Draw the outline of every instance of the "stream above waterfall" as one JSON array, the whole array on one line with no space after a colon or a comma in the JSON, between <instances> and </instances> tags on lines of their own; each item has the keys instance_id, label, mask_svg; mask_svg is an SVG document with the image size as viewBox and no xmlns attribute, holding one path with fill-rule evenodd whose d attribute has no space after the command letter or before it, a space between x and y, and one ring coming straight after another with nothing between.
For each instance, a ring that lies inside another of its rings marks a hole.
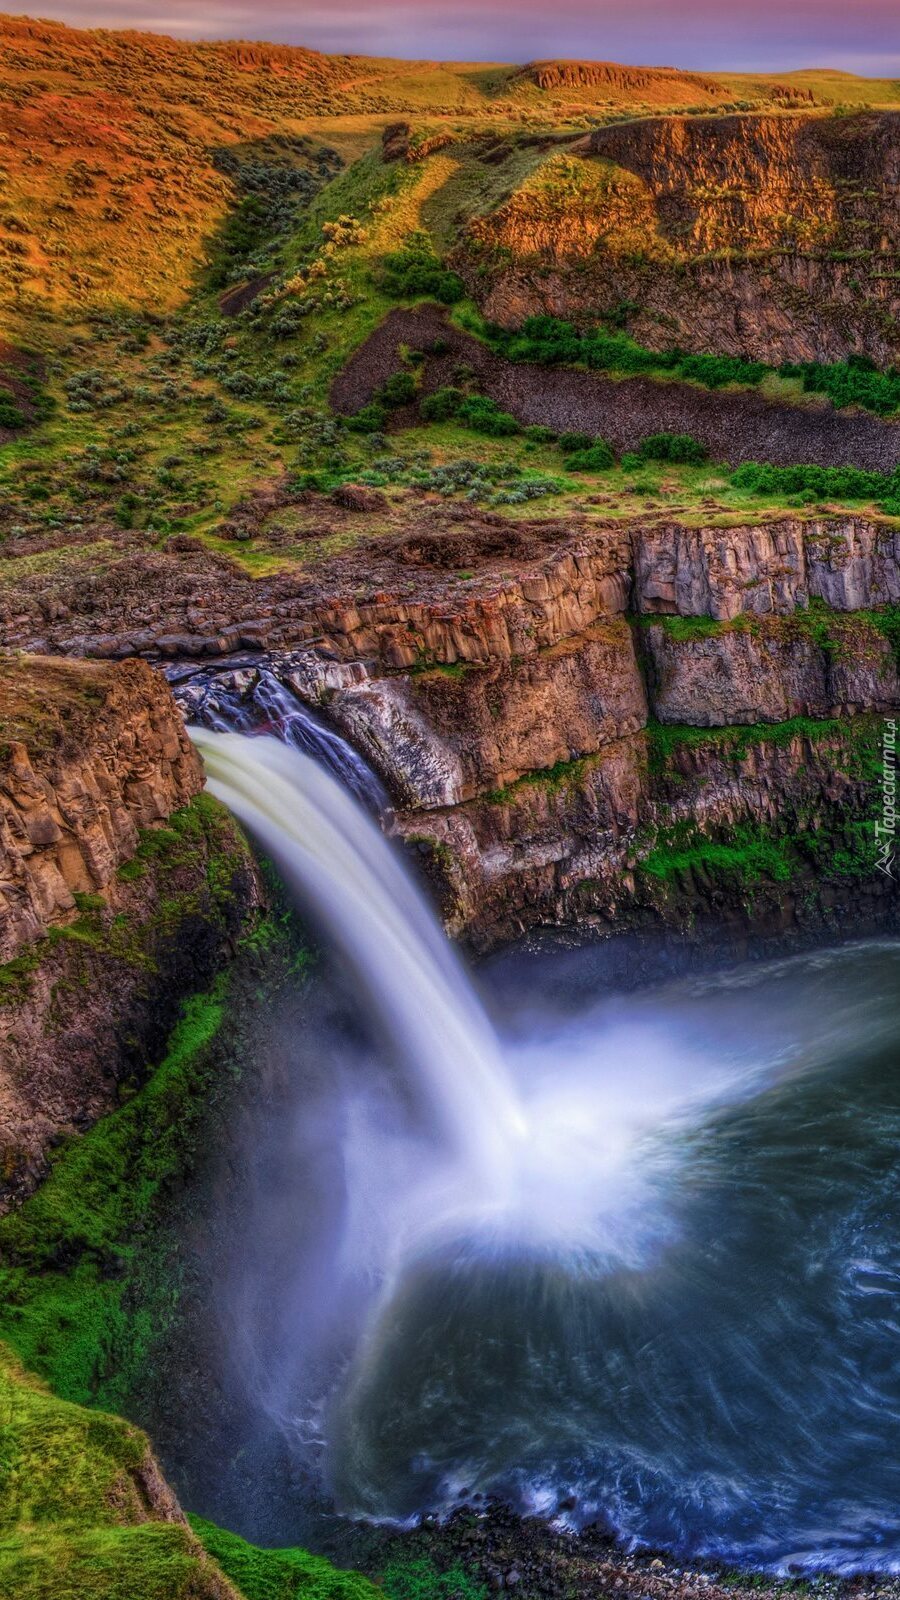
<instances>
[{"instance_id":1,"label":"stream above waterfall","mask_svg":"<svg viewBox=\"0 0 900 1600\"><path fill-rule=\"evenodd\" d=\"M900 942L876 941L651 983L631 993L585 977L578 951L537 959L523 950L471 983L399 858L363 809L320 764L270 738L197 732L211 784L273 859L321 938L336 989L309 1032L270 1025L259 1033L278 1060L277 1083L236 1126L213 1226L222 1242L205 1317L217 1330L216 1391L226 1399L215 1482L199 1468L185 1422L173 1463L177 1480L201 1486L199 1508L264 1541L341 1548L340 1528L359 1520L398 1523L495 1495L518 1509L683 1555L775 1568L900 1569L900 1227Z\"/></svg>"}]
</instances>

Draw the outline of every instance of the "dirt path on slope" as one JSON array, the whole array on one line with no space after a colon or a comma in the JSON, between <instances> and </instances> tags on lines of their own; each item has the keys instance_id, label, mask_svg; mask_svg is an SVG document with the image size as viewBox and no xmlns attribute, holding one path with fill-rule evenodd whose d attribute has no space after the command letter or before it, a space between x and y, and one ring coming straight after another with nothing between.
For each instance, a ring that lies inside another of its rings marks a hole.
<instances>
[{"instance_id":1,"label":"dirt path on slope","mask_svg":"<svg viewBox=\"0 0 900 1600\"><path fill-rule=\"evenodd\" d=\"M706 445L713 459L734 466L746 461L827 466L851 465L870 470L890 471L900 463L900 423L862 414L835 411L828 403L803 406L774 402L753 391L729 392L703 390L684 383L635 378L615 380L577 369L510 362L449 323L441 307L393 311L347 363L332 384L331 403L343 415L357 412L392 373L401 369L400 345L429 352L437 340L443 347L440 354L429 354L423 373L426 393L453 381L454 371L462 362L473 371L483 392L525 424L541 424L557 431L581 431L605 437L618 452L633 449L644 436L659 431L688 433Z\"/></svg>"}]
</instances>

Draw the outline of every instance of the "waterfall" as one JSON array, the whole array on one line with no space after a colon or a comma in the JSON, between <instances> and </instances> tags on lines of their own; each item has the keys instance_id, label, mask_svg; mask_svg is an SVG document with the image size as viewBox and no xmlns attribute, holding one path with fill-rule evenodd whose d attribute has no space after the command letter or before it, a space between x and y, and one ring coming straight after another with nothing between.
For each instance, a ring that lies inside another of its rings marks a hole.
<instances>
[{"instance_id":1,"label":"waterfall","mask_svg":"<svg viewBox=\"0 0 900 1600\"><path fill-rule=\"evenodd\" d=\"M269 736L253 737L194 728L190 731L206 767L211 792L221 799L272 857L300 902L350 969L372 1013L426 1095L444 1136L485 1185L502 1186L511 1148L524 1131L524 1117L493 1032L470 983L423 895L418 891L392 845L336 779L308 755Z\"/></svg>"},{"instance_id":2,"label":"waterfall","mask_svg":"<svg viewBox=\"0 0 900 1600\"><path fill-rule=\"evenodd\" d=\"M388 797L379 779L359 754L266 667L253 667L248 671L238 666L224 671L190 668L185 679L169 674L177 699L188 722L217 732L270 733L319 762L374 815L381 815L388 807Z\"/></svg>"}]
</instances>

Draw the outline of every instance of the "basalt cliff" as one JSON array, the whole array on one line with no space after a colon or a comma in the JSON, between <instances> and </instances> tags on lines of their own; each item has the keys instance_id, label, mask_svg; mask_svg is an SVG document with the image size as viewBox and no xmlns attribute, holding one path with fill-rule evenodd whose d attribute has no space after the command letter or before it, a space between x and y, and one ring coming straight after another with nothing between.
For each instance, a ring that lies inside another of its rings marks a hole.
<instances>
[{"instance_id":1,"label":"basalt cliff","mask_svg":"<svg viewBox=\"0 0 900 1600\"><path fill-rule=\"evenodd\" d=\"M898 112L885 110L847 118L807 113L648 118L598 129L575 143L489 215L473 219L454 259L487 317L509 327L540 313L593 320L618 314L635 338L649 347L725 352L771 363L840 360L853 351L885 364L897 359L898 274Z\"/></svg>"},{"instance_id":2,"label":"basalt cliff","mask_svg":"<svg viewBox=\"0 0 900 1600\"><path fill-rule=\"evenodd\" d=\"M50 1150L65 1136L83 1130L136 1089L158 1059L184 998L212 981L259 899L255 870L244 843L226 814L202 795L203 772L164 679L144 663L102 664L22 656L4 659L0 745L0 1211L27 1193L46 1172Z\"/></svg>"},{"instance_id":3,"label":"basalt cliff","mask_svg":"<svg viewBox=\"0 0 900 1600\"><path fill-rule=\"evenodd\" d=\"M253 581L189 548L169 558L152 627L134 634L134 586L147 580L145 558L124 559L105 605L103 631L77 645L83 652L142 653L167 666L188 716L214 707L217 687L247 693L264 667L335 725L381 774L394 800L396 831L414 848L442 896L448 926L482 948L539 924L692 927L724 920L746 933L765 919L772 926L860 924L893 916L893 881L875 859L882 751L900 704L895 617L900 591L898 533L890 518L783 515L754 523L520 521L444 506L422 506L401 538L374 540L321 564L313 579ZM49 629L57 648L72 645L72 612Z\"/></svg>"}]
</instances>

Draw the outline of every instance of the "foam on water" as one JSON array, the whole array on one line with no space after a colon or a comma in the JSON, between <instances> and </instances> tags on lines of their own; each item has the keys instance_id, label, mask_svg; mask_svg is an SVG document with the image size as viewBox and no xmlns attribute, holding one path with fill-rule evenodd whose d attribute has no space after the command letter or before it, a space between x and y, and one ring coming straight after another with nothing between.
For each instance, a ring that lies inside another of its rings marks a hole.
<instances>
[{"instance_id":1,"label":"foam on water","mask_svg":"<svg viewBox=\"0 0 900 1600\"><path fill-rule=\"evenodd\" d=\"M387 838L340 784L310 757L270 739L196 730L211 786L261 843L354 982L353 995L384 1043L378 1062L334 1081L320 1134L340 1163L316 1203L328 1220L327 1243L275 1278L277 1339L259 1334L264 1269L246 1292L242 1340L261 1402L301 1446L314 1433L339 1508L378 1520L449 1508L464 1489L503 1494L526 1512L574 1501L576 1523L599 1517L624 1538L769 1565L900 1567L900 1462L890 1443L900 1425L900 1373L894 1353L900 1324L900 1075L897 1071L899 945L874 943L619 999L545 1019L536 1004L525 1037L499 1038L430 908ZM308 1150L312 1107L300 1108Z\"/></svg>"}]
</instances>

